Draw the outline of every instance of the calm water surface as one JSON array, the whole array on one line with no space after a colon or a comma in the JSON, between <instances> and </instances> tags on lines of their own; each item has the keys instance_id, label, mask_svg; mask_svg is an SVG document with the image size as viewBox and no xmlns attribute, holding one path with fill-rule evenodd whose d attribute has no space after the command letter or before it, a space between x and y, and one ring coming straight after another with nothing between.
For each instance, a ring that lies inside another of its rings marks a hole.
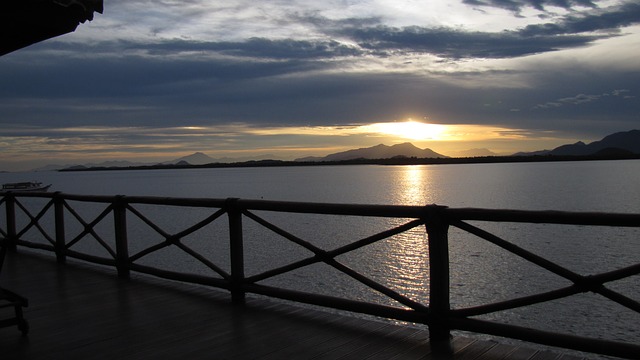
<instances>
[{"instance_id":1,"label":"calm water surface","mask_svg":"<svg viewBox=\"0 0 640 360\"><path fill-rule=\"evenodd\" d=\"M423 205L435 203L455 207L503 208L537 210L544 209L593 211L640 212L640 160L600 161L544 163L484 164L405 166L336 166L167 170L135 171L8 173L0 174L2 182L36 180L54 184L51 190L77 194L139 195L224 198L233 197L275 200Z\"/></svg>"},{"instance_id":2,"label":"calm water surface","mask_svg":"<svg viewBox=\"0 0 640 360\"><path fill-rule=\"evenodd\" d=\"M640 213L640 160L622 161L405 166L335 166L87 172L60 173L56 172L0 174L1 182L36 180L54 184L50 190L76 194L135 195L221 198L234 197L254 199L317 202L420 205L435 204L459 207ZM568 285L567 281L539 270L529 263L459 230L452 229L450 234L452 305L458 307L508 299ZM579 273L592 274L634 264L640 259L640 233L634 229L616 229L573 226L473 223ZM484 318L544 329L640 343L640 316L591 294L584 294L543 305L488 315ZM417 300L428 302L428 270L426 238L423 229L419 228L338 258L343 263ZM331 249L401 223L402 219L397 220L265 213L259 214L290 232L325 249ZM266 282L279 286L390 304L394 303L326 266L315 265ZM247 274L251 274L309 256L309 252L292 245L246 220ZM209 214L201 209L180 209L174 212L143 206L139 209L170 233L179 231ZM202 273L197 262L180 252L168 248L140 261L183 271ZM213 242L207 234L184 240L193 248L224 267L228 265L225 239ZM153 244L154 235L141 221L129 218L132 254ZM634 299L640 294L640 279L636 277L607 285ZM83 240L73 248L89 252L101 251ZM225 225L213 223L208 232L226 232ZM98 231L108 234L112 225L107 222ZM98 215L101 209L85 209Z\"/></svg>"}]
</instances>

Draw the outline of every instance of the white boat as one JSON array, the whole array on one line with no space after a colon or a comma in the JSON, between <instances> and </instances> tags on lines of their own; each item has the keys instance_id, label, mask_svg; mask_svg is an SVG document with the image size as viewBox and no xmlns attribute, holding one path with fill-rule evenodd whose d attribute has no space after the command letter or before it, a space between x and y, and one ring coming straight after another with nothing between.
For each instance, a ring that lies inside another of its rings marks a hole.
<instances>
[{"instance_id":1,"label":"white boat","mask_svg":"<svg viewBox=\"0 0 640 360\"><path fill-rule=\"evenodd\" d=\"M45 185L41 182L33 181L29 182L6 183L2 185L2 191L41 191L46 192L52 184Z\"/></svg>"}]
</instances>

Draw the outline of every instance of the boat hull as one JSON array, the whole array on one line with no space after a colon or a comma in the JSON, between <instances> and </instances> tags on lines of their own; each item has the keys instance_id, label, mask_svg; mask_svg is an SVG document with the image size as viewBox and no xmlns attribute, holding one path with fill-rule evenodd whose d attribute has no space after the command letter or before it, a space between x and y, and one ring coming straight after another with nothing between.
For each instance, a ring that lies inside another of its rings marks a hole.
<instances>
[{"instance_id":1,"label":"boat hull","mask_svg":"<svg viewBox=\"0 0 640 360\"><path fill-rule=\"evenodd\" d=\"M21 183L11 183L3 184L2 187L1 192L10 192L8 191L22 192L26 191L33 192L46 192L51 186L51 184L45 185L39 182L23 182Z\"/></svg>"}]
</instances>

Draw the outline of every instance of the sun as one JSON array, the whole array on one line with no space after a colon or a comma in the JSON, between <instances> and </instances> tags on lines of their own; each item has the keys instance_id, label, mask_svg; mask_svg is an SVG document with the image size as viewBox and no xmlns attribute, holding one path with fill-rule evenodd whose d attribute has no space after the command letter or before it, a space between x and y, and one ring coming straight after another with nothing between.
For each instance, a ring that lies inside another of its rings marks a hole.
<instances>
[{"instance_id":1,"label":"sun","mask_svg":"<svg viewBox=\"0 0 640 360\"><path fill-rule=\"evenodd\" d=\"M406 139L417 140L438 140L445 130L444 125L432 124L415 121L411 119L403 122L399 122L377 123L370 125L370 129L375 132L387 135L391 135Z\"/></svg>"}]
</instances>

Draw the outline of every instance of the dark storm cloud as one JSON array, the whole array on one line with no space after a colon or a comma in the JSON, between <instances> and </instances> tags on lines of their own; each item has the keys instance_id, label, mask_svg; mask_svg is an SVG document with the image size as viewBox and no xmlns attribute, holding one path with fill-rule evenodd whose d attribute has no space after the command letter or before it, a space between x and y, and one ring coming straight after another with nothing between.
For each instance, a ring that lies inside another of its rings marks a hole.
<instances>
[{"instance_id":1,"label":"dark storm cloud","mask_svg":"<svg viewBox=\"0 0 640 360\"><path fill-rule=\"evenodd\" d=\"M597 14L590 14L578 16L569 16L562 21L555 23L550 23L539 25L529 25L519 32L522 36L546 36L572 34L576 34L588 32L606 31L640 23L640 3L628 3L603 13Z\"/></svg>"},{"instance_id":2,"label":"dark storm cloud","mask_svg":"<svg viewBox=\"0 0 640 360\"><path fill-rule=\"evenodd\" d=\"M139 51L151 56L175 55L183 53L194 57L210 53L255 60L268 59L291 61L300 60L318 60L365 56L385 57L404 53L408 54L425 53L447 58L511 58L585 46L596 40L616 36L618 28L640 23L640 3L627 3L621 6L601 9L596 12L577 15L569 15L555 22L528 26L522 29L498 32L467 31L456 28L439 27L435 28L414 26L398 28L382 25L380 18L352 18L333 20L314 14L290 14L289 21L299 21L312 26L320 33L325 33L329 39L315 40L252 38L242 41L194 41L178 39L167 40L151 43L137 43L132 41L98 44L101 48L112 52L132 52ZM567 7L578 4L592 6L591 1L492 1L493 5L502 4L527 5L537 7L548 5ZM333 37L351 40L350 45L330 39ZM297 71L298 64L292 62L292 72Z\"/></svg>"},{"instance_id":3,"label":"dark storm cloud","mask_svg":"<svg viewBox=\"0 0 640 360\"><path fill-rule=\"evenodd\" d=\"M308 12L304 13L291 13L287 15L289 21L302 23L312 25L319 29L326 32L330 32L331 29L353 28L354 27L358 28L373 27L383 24L383 19L380 17L351 17L340 19L330 19L320 15L316 12Z\"/></svg>"},{"instance_id":4,"label":"dark storm cloud","mask_svg":"<svg viewBox=\"0 0 640 360\"><path fill-rule=\"evenodd\" d=\"M332 40L322 41L297 40L289 39L274 40L254 37L240 42L206 42L175 40L171 40L153 44L139 44L129 43L125 48L132 49L138 49L147 51L152 55L160 55L175 54L181 52L217 52L221 54L233 56L280 59L319 59L336 57L361 55L361 51L355 48L344 45Z\"/></svg>"},{"instance_id":5,"label":"dark storm cloud","mask_svg":"<svg viewBox=\"0 0 640 360\"><path fill-rule=\"evenodd\" d=\"M381 54L386 51L389 55L394 51L401 51L433 54L441 57L458 59L465 58L511 58L583 46L605 36L568 35L560 37L556 36L529 36L520 32L505 31L497 33L477 32L468 32L447 28L440 28L436 29L419 27L395 28L379 26L375 28L346 30L345 33L357 40L361 46Z\"/></svg>"},{"instance_id":6,"label":"dark storm cloud","mask_svg":"<svg viewBox=\"0 0 640 360\"><path fill-rule=\"evenodd\" d=\"M0 86L0 96L14 97L31 96L46 96L54 99L69 96L80 97L112 96L124 98L132 96L164 94L168 87L174 88L195 83L221 84L228 87L230 82L235 83L247 80L311 71L325 66L321 63L310 61L301 61L291 57L280 61L259 61L255 57L245 60L234 58L204 59L193 58L167 59L162 56L140 56L135 55L123 57L95 56L87 58L59 60L52 56L46 61L35 61L28 67L22 66L22 61L6 62L0 68L0 75L9 86ZM179 42L171 42L170 46L185 47ZM150 45L143 48L155 50L158 45ZM185 87L182 91L190 91Z\"/></svg>"},{"instance_id":7,"label":"dark storm cloud","mask_svg":"<svg viewBox=\"0 0 640 360\"><path fill-rule=\"evenodd\" d=\"M602 125L597 119L614 118L622 123L634 124L640 111L634 98L623 99L640 93L638 78L623 71L594 74L587 68L554 66L549 64L539 71L521 75L514 71L478 71L448 74L444 80L438 80L442 73L434 72L432 78L406 73L381 74L371 73L315 73L329 66L320 61L278 61L274 62L223 60L166 59L162 57L116 59L107 60L99 57L65 62L45 61L36 68L23 69L0 66L0 78L17 81L11 90L0 86L0 110L4 124L12 123L12 119L20 119L20 124L46 127L97 126L108 124L112 126L166 127L225 124L236 122L267 125L329 125L380 122L424 115L443 123L465 123L514 125L513 108L519 109L516 126L524 128L575 128L576 119ZM531 87L517 89L491 86L486 90L461 85L467 80L476 81L517 75L535 79ZM567 105L579 103L584 106L547 107L535 106L554 102ZM121 139L129 138L142 142L134 134L122 134ZM609 131L594 127L594 131L600 135ZM550 110L562 112L562 117L555 117ZM23 136L33 131L26 128ZM589 94L600 94L597 99Z\"/></svg>"},{"instance_id":8,"label":"dark storm cloud","mask_svg":"<svg viewBox=\"0 0 640 360\"><path fill-rule=\"evenodd\" d=\"M544 109L563 106L568 105L579 105L601 100L605 100L609 97L619 97L626 100L634 99L636 96L630 95L631 91L627 89L617 89L610 92L599 94L579 94L574 96L561 98L541 104L534 106L534 109Z\"/></svg>"},{"instance_id":9,"label":"dark storm cloud","mask_svg":"<svg viewBox=\"0 0 640 360\"><path fill-rule=\"evenodd\" d=\"M333 120L340 121L356 115L358 106L347 109L349 96L365 93L370 83L357 77L326 77L308 75L318 70L326 70L328 66L325 62L284 58L277 61L263 61L274 57L215 58L148 56L139 55L120 57L108 56L110 49L126 47L136 53L141 49L157 49L157 45L127 44L98 45L105 55L90 51L90 47L84 48L93 56L86 58L69 58L59 59L55 56L47 57L45 61L32 61L32 65L26 68L20 56L1 60L0 78L13 86L0 86L0 106L3 124L12 123L16 118L21 123L43 126L51 124L62 127L82 124L87 126L104 124L140 126L151 125L157 126L192 125L241 121L253 122L259 119L264 123L283 123L300 120L314 122ZM37 50L44 51L51 49L43 43ZM181 48L193 48L190 42ZM332 109L343 114L331 114ZM337 105L329 105L338 98ZM181 42L170 42L169 47ZM56 51L64 51L58 45Z\"/></svg>"},{"instance_id":10,"label":"dark storm cloud","mask_svg":"<svg viewBox=\"0 0 640 360\"><path fill-rule=\"evenodd\" d=\"M628 3L619 7L612 8L597 14L590 14L578 16L568 16L556 23L549 23L537 25L531 25L519 30L496 32L471 32L448 28L438 28L412 27L398 28L383 26L364 28L344 28L339 32L357 41L362 47L381 54L398 51L431 53L442 57L455 58L510 58L585 46L596 40L617 36L617 29L640 23L640 3ZM599 32L598 36L593 34Z\"/></svg>"},{"instance_id":11,"label":"dark storm cloud","mask_svg":"<svg viewBox=\"0 0 640 360\"><path fill-rule=\"evenodd\" d=\"M249 78L299 72L335 66L323 60L346 59L365 56L389 57L395 55L430 54L446 58L462 59L467 58L511 58L585 46L596 40L620 35L616 30L622 27L640 23L640 3L629 3L581 16L568 16L554 23L530 25L522 29L497 32L466 31L458 28L438 27L434 28L414 26L400 28L381 25L378 18L332 20L311 14L294 17L316 27L316 31L327 34L327 39L315 40L252 38L242 41L198 41L179 39L168 39L152 42L139 42L128 40L117 40L94 43L76 43L54 42L39 45L39 51L54 51L58 53L85 54L88 58L105 54L107 67L115 54L132 64L128 67L146 66L147 57L166 57L165 62L158 60L157 64L170 63L172 59L182 57L179 61L188 61L213 56L200 63L193 61L189 70L182 71L180 76L191 73L200 75L204 73L216 78ZM330 38L341 38L350 42L340 42ZM269 63L264 60L278 60Z\"/></svg>"},{"instance_id":12,"label":"dark storm cloud","mask_svg":"<svg viewBox=\"0 0 640 360\"><path fill-rule=\"evenodd\" d=\"M546 8L550 6L563 8L566 9L570 9L575 6L591 7L593 8L597 7L596 2L588 0L463 0L463 3L478 7L492 7L505 9L516 13L520 13L524 7L531 7L541 11L546 11Z\"/></svg>"}]
</instances>

